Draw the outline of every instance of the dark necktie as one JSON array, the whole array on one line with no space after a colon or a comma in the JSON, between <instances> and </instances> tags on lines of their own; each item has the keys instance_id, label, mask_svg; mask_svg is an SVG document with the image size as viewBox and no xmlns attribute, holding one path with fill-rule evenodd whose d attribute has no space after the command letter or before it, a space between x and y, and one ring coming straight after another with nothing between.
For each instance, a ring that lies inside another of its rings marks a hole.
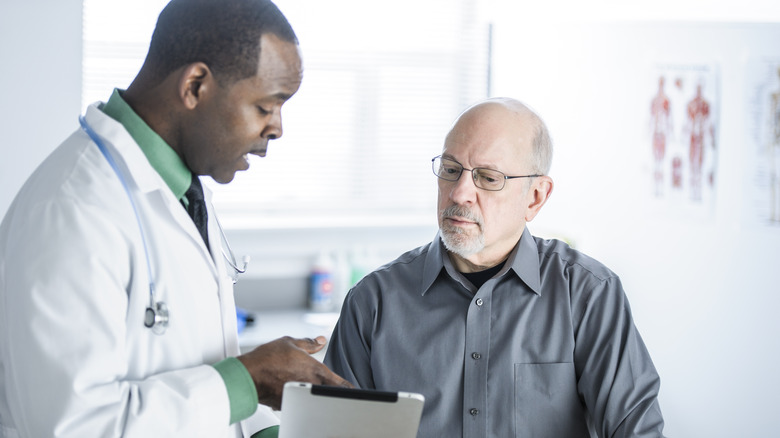
<instances>
[{"instance_id":1,"label":"dark necktie","mask_svg":"<svg viewBox=\"0 0 780 438\"><path fill-rule=\"evenodd\" d=\"M209 248L209 244L207 227L208 217L201 183L198 177L193 174L191 184L185 195L188 201L187 211L197 228L207 248Z\"/></svg>"}]
</instances>

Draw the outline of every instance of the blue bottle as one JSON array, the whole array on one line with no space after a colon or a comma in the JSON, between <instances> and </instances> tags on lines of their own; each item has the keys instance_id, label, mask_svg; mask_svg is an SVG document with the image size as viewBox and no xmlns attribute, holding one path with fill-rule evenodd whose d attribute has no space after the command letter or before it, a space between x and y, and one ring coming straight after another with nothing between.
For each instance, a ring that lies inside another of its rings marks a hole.
<instances>
[{"instance_id":1,"label":"blue bottle","mask_svg":"<svg viewBox=\"0 0 780 438\"><path fill-rule=\"evenodd\" d=\"M315 312L327 312L333 310L334 304L333 300L334 292L334 269L332 260L325 252L321 252L312 267L309 280L309 308Z\"/></svg>"}]
</instances>

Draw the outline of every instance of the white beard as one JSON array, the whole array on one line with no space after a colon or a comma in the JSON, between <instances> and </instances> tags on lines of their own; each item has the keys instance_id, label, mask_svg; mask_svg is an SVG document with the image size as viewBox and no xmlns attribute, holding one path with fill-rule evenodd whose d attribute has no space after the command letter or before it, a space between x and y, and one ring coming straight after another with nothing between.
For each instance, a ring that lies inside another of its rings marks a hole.
<instances>
[{"instance_id":1,"label":"white beard","mask_svg":"<svg viewBox=\"0 0 780 438\"><path fill-rule=\"evenodd\" d=\"M456 205L452 205L440 213L442 226L440 228L440 234L443 242L447 250L460 256L466 258L483 250L485 246L485 241L484 234L482 230L482 220L468 209ZM462 228L455 226L448 226L444 218L450 216L459 216L475 222L478 227L478 235L470 235Z\"/></svg>"}]
</instances>

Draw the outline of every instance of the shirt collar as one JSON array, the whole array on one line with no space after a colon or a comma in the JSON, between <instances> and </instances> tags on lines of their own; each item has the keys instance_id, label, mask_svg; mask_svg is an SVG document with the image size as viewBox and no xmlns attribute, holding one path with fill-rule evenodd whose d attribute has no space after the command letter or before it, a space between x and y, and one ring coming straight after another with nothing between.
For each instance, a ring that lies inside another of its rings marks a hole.
<instances>
[{"instance_id":1,"label":"shirt collar","mask_svg":"<svg viewBox=\"0 0 780 438\"><path fill-rule=\"evenodd\" d=\"M177 199L181 199L191 184L192 173L178 155L130 106L121 96L123 90L115 89L108 101L101 109L104 113L122 124L132 138L137 143L151 165L163 179Z\"/></svg>"},{"instance_id":2,"label":"shirt collar","mask_svg":"<svg viewBox=\"0 0 780 438\"><path fill-rule=\"evenodd\" d=\"M508 257L506 262L500 273L502 275L511 269L534 293L541 296L541 289L539 255L534 238L526 227L520 239ZM425 295L436 280L443 269L455 271L441 240L439 232L431 243L425 261L421 289L421 294Z\"/></svg>"},{"instance_id":3,"label":"shirt collar","mask_svg":"<svg viewBox=\"0 0 780 438\"><path fill-rule=\"evenodd\" d=\"M426 256L423 271L421 294L425 295L438 277L441 271L445 267L444 262L444 258L448 259L446 249L444 249L440 237L440 232L437 232L436 236L433 241L429 244L429 249Z\"/></svg>"},{"instance_id":4,"label":"shirt collar","mask_svg":"<svg viewBox=\"0 0 780 438\"><path fill-rule=\"evenodd\" d=\"M539 252L534 238L531 234L527 227L525 228L520 240L508 258L507 263L512 271L537 295L541 295L540 265L539 256Z\"/></svg>"}]
</instances>

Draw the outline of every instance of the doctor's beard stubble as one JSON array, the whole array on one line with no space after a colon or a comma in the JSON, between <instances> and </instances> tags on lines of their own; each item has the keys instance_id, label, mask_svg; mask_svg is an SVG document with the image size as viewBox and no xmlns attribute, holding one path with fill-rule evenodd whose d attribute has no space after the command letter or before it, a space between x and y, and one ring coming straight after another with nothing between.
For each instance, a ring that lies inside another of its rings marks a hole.
<instances>
[{"instance_id":1,"label":"doctor's beard stubble","mask_svg":"<svg viewBox=\"0 0 780 438\"><path fill-rule=\"evenodd\" d=\"M465 258L481 251L485 245L485 241L483 229L483 222L482 218L468 208L455 204L448 207L440 212L440 228L442 240L447 250ZM468 231L463 228L451 225L445 219L453 216L460 217L473 222L477 225L479 232L475 235L470 235Z\"/></svg>"}]
</instances>

